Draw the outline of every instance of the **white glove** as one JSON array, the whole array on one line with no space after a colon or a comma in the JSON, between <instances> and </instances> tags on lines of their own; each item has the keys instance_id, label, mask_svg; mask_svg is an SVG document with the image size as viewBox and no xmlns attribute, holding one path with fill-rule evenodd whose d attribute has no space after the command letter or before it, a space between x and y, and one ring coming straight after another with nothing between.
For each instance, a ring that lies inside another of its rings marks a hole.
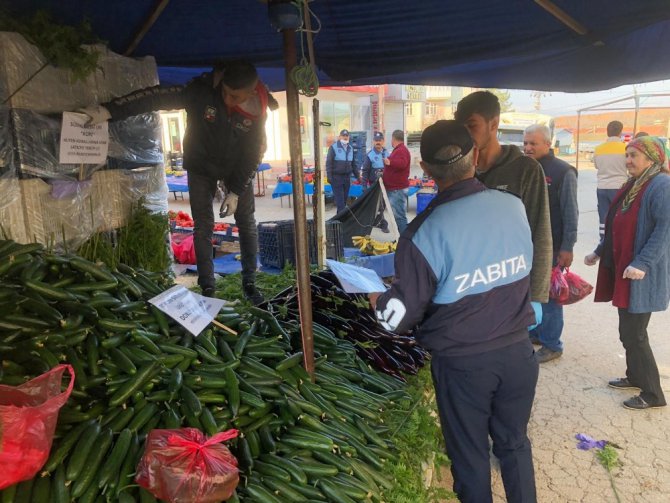
<instances>
[{"instance_id":1,"label":"white glove","mask_svg":"<svg viewBox=\"0 0 670 503\"><path fill-rule=\"evenodd\" d=\"M88 107L77 109L77 112L85 114L89 116L89 119L86 124L89 125L95 125L106 121L111 119L111 115L109 111L104 107L100 105L94 105Z\"/></svg>"},{"instance_id":2,"label":"white glove","mask_svg":"<svg viewBox=\"0 0 670 503\"><path fill-rule=\"evenodd\" d=\"M589 266L591 266L595 265L598 261L600 257L595 253L591 253L587 255L586 255L584 259L584 263Z\"/></svg>"},{"instance_id":3,"label":"white glove","mask_svg":"<svg viewBox=\"0 0 670 503\"><path fill-rule=\"evenodd\" d=\"M229 192L228 192L225 197L220 208L220 217L222 218L235 213L237 208L239 195Z\"/></svg>"},{"instance_id":4,"label":"white glove","mask_svg":"<svg viewBox=\"0 0 670 503\"><path fill-rule=\"evenodd\" d=\"M646 273L643 271L633 267L629 265L624 271L623 274L623 278L625 279L627 278L633 280L639 280L643 279Z\"/></svg>"}]
</instances>

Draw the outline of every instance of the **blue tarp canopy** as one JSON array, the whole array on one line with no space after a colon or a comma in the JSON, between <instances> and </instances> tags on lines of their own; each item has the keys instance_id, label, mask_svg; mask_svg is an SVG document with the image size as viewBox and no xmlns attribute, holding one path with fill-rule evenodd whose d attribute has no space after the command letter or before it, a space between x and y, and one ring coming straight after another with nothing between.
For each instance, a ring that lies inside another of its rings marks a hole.
<instances>
[{"instance_id":1,"label":"blue tarp canopy","mask_svg":"<svg viewBox=\"0 0 670 503\"><path fill-rule=\"evenodd\" d=\"M313 28L321 27L314 39L316 60L322 84L355 85L389 83L513 88L581 92L611 88L620 85L670 78L670 0L613 1L609 0L473 0L465 1L443 0L315 0L311 2ZM219 58L247 58L263 68L262 75L274 90L283 88L283 61L282 36L269 25L266 1L251 0L3 0L11 14L29 15L40 9L48 10L56 21L74 25L89 19L95 34L107 42L113 51L123 54L159 5L164 8L130 55L137 56L152 55L157 59L164 82L183 82Z\"/></svg>"}]
</instances>

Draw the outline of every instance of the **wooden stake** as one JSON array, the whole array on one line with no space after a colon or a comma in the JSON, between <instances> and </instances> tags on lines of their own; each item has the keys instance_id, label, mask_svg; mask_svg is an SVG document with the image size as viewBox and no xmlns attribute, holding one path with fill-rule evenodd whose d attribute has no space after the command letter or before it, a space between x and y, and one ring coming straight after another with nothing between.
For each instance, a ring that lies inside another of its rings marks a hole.
<instances>
[{"instance_id":1,"label":"wooden stake","mask_svg":"<svg viewBox=\"0 0 670 503\"><path fill-rule=\"evenodd\" d=\"M212 323L216 326L232 334L237 336L239 334L236 331L219 322L216 320L212 320Z\"/></svg>"}]
</instances>

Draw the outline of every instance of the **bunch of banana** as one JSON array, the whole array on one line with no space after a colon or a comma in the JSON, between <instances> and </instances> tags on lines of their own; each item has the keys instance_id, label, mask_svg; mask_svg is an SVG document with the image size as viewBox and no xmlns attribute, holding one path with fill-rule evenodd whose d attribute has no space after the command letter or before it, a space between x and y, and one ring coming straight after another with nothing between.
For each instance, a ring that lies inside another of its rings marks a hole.
<instances>
[{"instance_id":1,"label":"bunch of banana","mask_svg":"<svg viewBox=\"0 0 670 503\"><path fill-rule=\"evenodd\" d=\"M368 235L364 236L353 236L352 239L353 245L359 249L364 255L382 255L395 252L396 248L396 242L383 242L375 240Z\"/></svg>"}]
</instances>

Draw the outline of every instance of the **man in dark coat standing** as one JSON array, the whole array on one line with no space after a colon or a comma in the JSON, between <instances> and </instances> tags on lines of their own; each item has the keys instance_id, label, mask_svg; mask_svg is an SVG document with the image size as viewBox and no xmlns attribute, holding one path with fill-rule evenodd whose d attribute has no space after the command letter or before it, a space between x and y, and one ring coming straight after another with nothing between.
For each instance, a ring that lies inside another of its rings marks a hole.
<instances>
[{"instance_id":1,"label":"man in dark coat standing","mask_svg":"<svg viewBox=\"0 0 670 503\"><path fill-rule=\"evenodd\" d=\"M540 163L544 171L548 191L553 249L553 265L563 268L570 267L573 260L573 249L577 239L578 212L577 193L577 170L563 160L556 158L551 147L551 131L544 125L532 125L525 130L524 139L524 153ZM537 353L537 359L541 363L560 357L563 351L563 345L560 339L563 328L563 307L550 298L547 303L542 304L542 321L531 334L531 339L535 336L542 347Z\"/></svg>"}]
</instances>

